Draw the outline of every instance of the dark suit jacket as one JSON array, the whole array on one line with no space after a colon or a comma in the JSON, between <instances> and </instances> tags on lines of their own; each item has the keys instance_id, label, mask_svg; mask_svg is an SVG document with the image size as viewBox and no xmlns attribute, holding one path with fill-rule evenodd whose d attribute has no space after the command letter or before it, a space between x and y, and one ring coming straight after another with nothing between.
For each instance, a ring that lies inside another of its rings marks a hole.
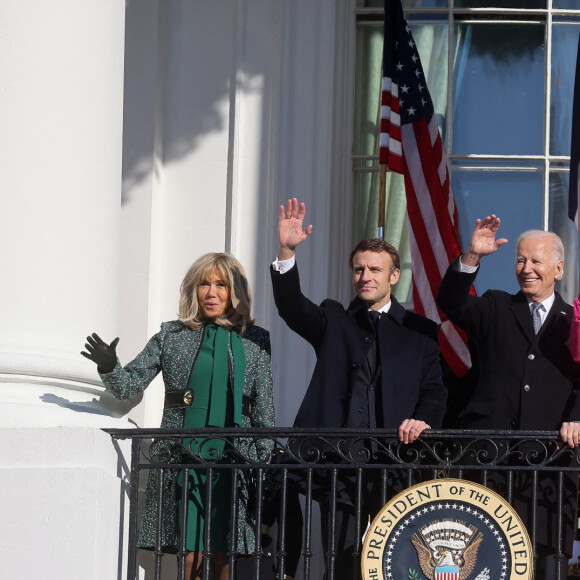
<instances>
[{"instance_id":1,"label":"dark suit jacket","mask_svg":"<svg viewBox=\"0 0 580 580\"><path fill-rule=\"evenodd\" d=\"M512 295L502 291L490 290L480 297L470 296L469 291L476 275L459 272L455 269L456 259L444 276L437 297L437 304L450 320L466 331L476 344L480 375L473 394L463 414L463 427L478 429L558 430L563 421L580 420L580 366L573 362L568 343L573 310L556 292L555 301L538 335L534 334L532 320L527 300L522 292Z\"/></svg>"},{"instance_id":2,"label":"dark suit jacket","mask_svg":"<svg viewBox=\"0 0 580 580\"><path fill-rule=\"evenodd\" d=\"M366 305L357 298L346 309L338 302L328 299L317 306L304 296L301 291L297 265L284 275L271 269L275 302L279 313L291 329L307 340L315 349L317 361L310 384L295 421L295 427L343 427L347 416L350 393L374 339L374 332L368 317ZM381 381L384 427L397 429L405 418L422 419L433 428L440 427L446 404L446 390L442 383L438 344L436 337L437 328L434 322L405 310L393 297L388 315L380 317L379 336L381 367Z\"/></svg>"},{"instance_id":3,"label":"dark suit jacket","mask_svg":"<svg viewBox=\"0 0 580 580\"><path fill-rule=\"evenodd\" d=\"M476 345L480 374L472 396L462 415L462 426L469 429L544 430L559 430L562 421L580 420L580 401L579 396L580 366L573 362L568 343L573 310L557 293L551 309L537 336L534 332L531 314L526 297L522 292L512 295L502 291L490 290L479 298L468 294L476 275L457 272L455 260L448 269L439 288L437 304L449 319L465 330ZM532 480L527 472L517 470L514 474L512 503L531 533L534 522L532 506L536 502L535 525L536 549L540 557L556 552L559 534L563 527L563 549L565 554L571 554L575 523L578 476L573 471L564 475L563 496L558 505L558 477L554 471L540 477L537 489L533 489ZM486 484L501 494L508 488L506 472L491 472ZM562 528L558 519L558 509L562 506ZM570 460L569 456L564 456L561 464L566 465Z\"/></svg>"}]
</instances>

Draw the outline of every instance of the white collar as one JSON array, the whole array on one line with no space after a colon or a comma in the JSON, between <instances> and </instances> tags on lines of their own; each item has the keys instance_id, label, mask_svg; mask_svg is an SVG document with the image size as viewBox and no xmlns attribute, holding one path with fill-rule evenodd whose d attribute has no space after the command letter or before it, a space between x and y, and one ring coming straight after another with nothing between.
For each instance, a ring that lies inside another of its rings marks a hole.
<instances>
[{"instance_id":1,"label":"white collar","mask_svg":"<svg viewBox=\"0 0 580 580\"><path fill-rule=\"evenodd\" d=\"M390 301L379 309L377 310L382 314L386 314L389 310L391 306L392 302L392 300L388 300ZM369 310L370 312L370 309Z\"/></svg>"},{"instance_id":2,"label":"white collar","mask_svg":"<svg viewBox=\"0 0 580 580\"><path fill-rule=\"evenodd\" d=\"M538 303L542 304L547 314L550 310L555 300L555 293L553 292L549 297ZM528 306L529 306L534 302L527 298L528 302Z\"/></svg>"}]
</instances>

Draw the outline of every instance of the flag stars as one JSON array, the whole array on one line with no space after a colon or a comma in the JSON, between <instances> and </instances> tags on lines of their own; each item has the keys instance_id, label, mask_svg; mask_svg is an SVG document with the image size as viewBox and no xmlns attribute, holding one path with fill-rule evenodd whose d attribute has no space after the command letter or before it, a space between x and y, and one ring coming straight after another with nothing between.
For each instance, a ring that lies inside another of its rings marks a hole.
<instances>
[{"instance_id":1,"label":"flag stars","mask_svg":"<svg viewBox=\"0 0 580 580\"><path fill-rule=\"evenodd\" d=\"M411 48L414 48L415 44L413 41L412 37L411 39L409 39L408 43Z\"/></svg>"},{"instance_id":2,"label":"flag stars","mask_svg":"<svg viewBox=\"0 0 580 580\"><path fill-rule=\"evenodd\" d=\"M398 62L396 66L396 68L398 71L402 71L404 67L404 65L400 62Z\"/></svg>"},{"instance_id":3,"label":"flag stars","mask_svg":"<svg viewBox=\"0 0 580 580\"><path fill-rule=\"evenodd\" d=\"M415 75L417 78L421 76L421 72L418 68L417 70L416 68Z\"/></svg>"},{"instance_id":4,"label":"flag stars","mask_svg":"<svg viewBox=\"0 0 580 580\"><path fill-rule=\"evenodd\" d=\"M402 93L408 93L409 89L409 88L406 84L402 86L401 85L401 89Z\"/></svg>"}]
</instances>

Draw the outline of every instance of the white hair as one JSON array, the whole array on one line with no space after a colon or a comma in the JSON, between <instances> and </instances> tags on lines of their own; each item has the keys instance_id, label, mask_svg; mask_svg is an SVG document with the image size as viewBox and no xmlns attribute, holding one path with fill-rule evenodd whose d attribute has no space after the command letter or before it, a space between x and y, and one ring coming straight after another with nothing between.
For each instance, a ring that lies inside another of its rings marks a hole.
<instances>
[{"instance_id":1,"label":"white hair","mask_svg":"<svg viewBox=\"0 0 580 580\"><path fill-rule=\"evenodd\" d=\"M564 247L561 238L553 232L544 230L529 230L524 232L518 237L516 245L516 253L517 253L521 242L527 239L548 238L552 240L552 259L555 266L560 260L564 263Z\"/></svg>"}]
</instances>

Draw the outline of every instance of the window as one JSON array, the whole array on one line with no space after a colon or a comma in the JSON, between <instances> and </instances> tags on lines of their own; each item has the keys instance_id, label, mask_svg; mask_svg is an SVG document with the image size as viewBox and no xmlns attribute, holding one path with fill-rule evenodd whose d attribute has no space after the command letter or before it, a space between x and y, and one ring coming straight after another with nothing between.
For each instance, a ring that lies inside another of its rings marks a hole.
<instances>
[{"instance_id":1,"label":"window","mask_svg":"<svg viewBox=\"0 0 580 580\"><path fill-rule=\"evenodd\" d=\"M568 182L573 89L580 22L580 6L576 0L403 0L403 7L418 48L448 157L451 182L458 210L461 246L467 248L476 218L495 213L502 219L500 234L510 242L485 261L476 283L478 294L491 287L514 292L518 289L513 272L515 245L518 234L527 229L551 229L562 237L566 251L565 275L556 287L568 303L578 294L577 230L567 215ZM353 158L358 209L358 237L376 236L378 188L378 133L377 126L382 60L382 0L361 0L357 13L357 72L356 87L357 109ZM388 174L385 238L399 248L403 262L402 277L395 294L400 301L409 301L411 281L403 176Z\"/></svg>"}]
</instances>

